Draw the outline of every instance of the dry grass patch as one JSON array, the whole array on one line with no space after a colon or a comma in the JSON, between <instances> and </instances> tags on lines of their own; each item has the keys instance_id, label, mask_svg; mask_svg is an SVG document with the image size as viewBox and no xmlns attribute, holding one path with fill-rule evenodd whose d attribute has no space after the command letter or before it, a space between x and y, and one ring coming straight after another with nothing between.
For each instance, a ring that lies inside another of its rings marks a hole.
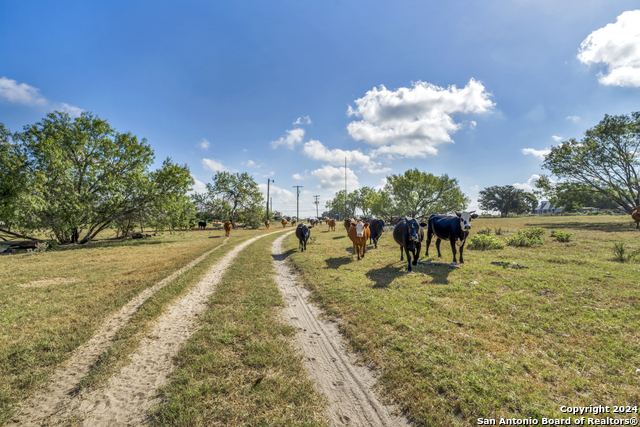
<instances>
[{"instance_id":1,"label":"dry grass patch","mask_svg":"<svg viewBox=\"0 0 640 427\"><path fill-rule=\"evenodd\" d=\"M77 282L83 279L79 277L52 277L50 278L46 278L29 282L28 283L18 284L18 286L27 288L32 287L42 287L59 284L64 284Z\"/></svg>"},{"instance_id":2,"label":"dry grass patch","mask_svg":"<svg viewBox=\"0 0 640 427\"><path fill-rule=\"evenodd\" d=\"M529 226L573 232L572 242L558 242L546 233L543 245L529 248L509 247L496 251L465 250L466 265L459 269L421 265L414 267L414 274L406 274L406 261L399 262L399 248L388 231L384 233L377 250L369 249L363 261L355 261L345 231L313 233L319 238L303 255L295 250L298 241L290 237L284 241L294 263L317 301L332 316L342 319L341 330L364 362L374 362L381 370L380 386L384 394L401 405L419 425L476 425L476 418L525 417L562 417L560 405L572 406L636 404L640 398L636 369L640 367L640 343L637 332L640 315L640 290L638 286L638 263L621 264L613 261L610 249L614 242L623 241L635 248L640 246L639 233L630 227L627 217L599 217L479 219L472 223L472 233L486 227L503 228L502 240ZM492 265L490 261L504 261L530 267L521 270ZM442 243L444 261L450 262L452 257L448 244ZM437 261L437 253L432 242L429 260Z\"/></svg>"}]
</instances>

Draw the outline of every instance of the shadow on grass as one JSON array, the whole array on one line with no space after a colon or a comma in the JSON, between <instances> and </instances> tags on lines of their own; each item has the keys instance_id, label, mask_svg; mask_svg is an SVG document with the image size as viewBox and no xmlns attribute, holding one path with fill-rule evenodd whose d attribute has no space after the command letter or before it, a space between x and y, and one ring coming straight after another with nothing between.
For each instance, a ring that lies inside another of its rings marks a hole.
<instances>
[{"instance_id":1,"label":"shadow on grass","mask_svg":"<svg viewBox=\"0 0 640 427\"><path fill-rule=\"evenodd\" d=\"M272 258L276 261L282 261L284 260L292 254L298 251L298 248L294 249L291 249L281 254L272 254Z\"/></svg>"},{"instance_id":2,"label":"shadow on grass","mask_svg":"<svg viewBox=\"0 0 640 427\"><path fill-rule=\"evenodd\" d=\"M329 258L325 260L327 267L325 268L337 269L342 266L348 264L352 263L352 257L348 256L350 257L337 257Z\"/></svg>"},{"instance_id":3,"label":"shadow on grass","mask_svg":"<svg viewBox=\"0 0 640 427\"><path fill-rule=\"evenodd\" d=\"M428 266L419 264L411 266L413 270L410 274L407 269L408 265L406 258L402 261L398 260L381 268L369 270L365 275L375 283L372 288L379 289L388 288L391 283L397 278L409 275L425 275L431 277L431 283L438 284L450 284L448 277L452 270L451 268L444 266ZM424 258L419 261L425 261Z\"/></svg>"},{"instance_id":4,"label":"shadow on grass","mask_svg":"<svg viewBox=\"0 0 640 427\"><path fill-rule=\"evenodd\" d=\"M141 239L127 239L123 240L104 241L94 242L90 247L86 244L72 244L58 245L55 251L69 251L96 248L108 248L130 246L152 245L159 244L167 244L176 243L179 241L163 240Z\"/></svg>"},{"instance_id":5,"label":"shadow on grass","mask_svg":"<svg viewBox=\"0 0 640 427\"><path fill-rule=\"evenodd\" d=\"M552 224L544 222L535 222L525 223L525 227L538 227L548 229L570 229L590 231L617 232L624 231L631 231L632 225L634 229L636 224L632 222L602 223L592 223L573 221L575 222L571 222Z\"/></svg>"},{"instance_id":6,"label":"shadow on grass","mask_svg":"<svg viewBox=\"0 0 640 427\"><path fill-rule=\"evenodd\" d=\"M340 239L348 237L349 236L337 236L332 239Z\"/></svg>"}]
</instances>

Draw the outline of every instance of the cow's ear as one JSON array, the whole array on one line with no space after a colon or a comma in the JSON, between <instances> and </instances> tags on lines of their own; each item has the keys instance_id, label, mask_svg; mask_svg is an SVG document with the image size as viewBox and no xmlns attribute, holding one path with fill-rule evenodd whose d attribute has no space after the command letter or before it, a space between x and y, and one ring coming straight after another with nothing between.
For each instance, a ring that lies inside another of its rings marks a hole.
<instances>
[{"instance_id":1,"label":"cow's ear","mask_svg":"<svg viewBox=\"0 0 640 427\"><path fill-rule=\"evenodd\" d=\"M454 213L459 217L461 217L461 212L457 211Z\"/></svg>"},{"instance_id":2,"label":"cow's ear","mask_svg":"<svg viewBox=\"0 0 640 427\"><path fill-rule=\"evenodd\" d=\"M471 215L471 218L474 219L478 218L479 215L474 213L474 214Z\"/></svg>"},{"instance_id":3,"label":"cow's ear","mask_svg":"<svg viewBox=\"0 0 640 427\"><path fill-rule=\"evenodd\" d=\"M422 228L427 227L428 224L423 222L419 223Z\"/></svg>"}]
</instances>

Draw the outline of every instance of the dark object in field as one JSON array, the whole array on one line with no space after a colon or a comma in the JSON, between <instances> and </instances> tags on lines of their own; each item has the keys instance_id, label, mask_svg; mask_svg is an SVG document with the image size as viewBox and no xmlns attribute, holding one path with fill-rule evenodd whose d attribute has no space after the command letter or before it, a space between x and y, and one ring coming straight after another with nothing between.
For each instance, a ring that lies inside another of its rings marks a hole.
<instances>
[{"instance_id":1,"label":"dark object in field","mask_svg":"<svg viewBox=\"0 0 640 427\"><path fill-rule=\"evenodd\" d=\"M0 241L1 245L7 245L12 249L35 249L37 244L43 243L43 241L41 240L25 240L21 241Z\"/></svg>"},{"instance_id":2,"label":"dark object in field","mask_svg":"<svg viewBox=\"0 0 640 427\"><path fill-rule=\"evenodd\" d=\"M365 256L366 250L366 245L368 240L370 236L369 223L364 223L360 220L358 220L357 223L355 221L351 222L348 234L349 237L353 243L354 254L357 254L359 260Z\"/></svg>"},{"instance_id":3,"label":"dark object in field","mask_svg":"<svg viewBox=\"0 0 640 427\"><path fill-rule=\"evenodd\" d=\"M142 238L147 238L152 237L152 235L139 232L135 232L131 234L131 238L135 239Z\"/></svg>"},{"instance_id":4,"label":"dark object in field","mask_svg":"<svg viewBox=\"0 0 640 427\"><path fill-rule=\"evenodd\" d=\"M412 272L411 261L411 254L413 254L413 265L417 265L417 261L420 255L421 244L424 239L424 232L423 227L428 224L422 223L418 223L418 221L412 218L403 217L399 221L393 231L394 240L400 245L401 253L401 262L403 259L404 252L406 252L408 264L408 271Z\"/></svg>"},{"instance_id":5,"label":"dark object in field","mask_svg":"<svg viewBox=\"0 0 640 427\"><path fill-rule=\"evenodd\" d=\"M440 247L441 240L449 240L450 242L453 254L453 265L457 264L456 255L456 245L460 247L460 264L464 263L463 256L464 245L469 232L471 219L475 219L479 216L473 212L456 212L456 216L438 215L434 214L429 217L428 224L426 250L427 257L431 240L434 235L436 236L436 246L439 258L442 258Z\"/></svg>"},{"instance_id":6,"label":"dark object in field","mask_svg":"<svg viewBox=\"0 0 640 427\"><path fill-rule=\"evenodd\" d=\"M299 248L303 253L306 248L307 242L310 236L310 231L306 224L302 221L297 227L295 232L296 236L299 240Z\"/></svg>"},{"instance_id":7,"label":"dark object in field","mask_svg":"<svg viewBox=\"0 0 640 427\"><path fill-rule=\"evenodd\" d=\"M640 228L640 205L635 207L632 214L632 218L636 223L636 227L637 229Z\"/></svg>"},{"instance_id":8,"label":"dark object in field","mask_svg":"<svg viewBox=\"0 0 640 427\"><path fill-rule=\"evenodd\" d=\"M429 262L419 261L418 264L424 265L443 266L447 266L453 268L459 268L461 267L457 264L452 264L436 262Z\"/></svg>"},{"instance_id":9,"label":"dark object in field","mask_svg":"<svg viewBox=\"0 0 640 427\"><path fill-rule=\"evenodd\" d=\"M499 265L503 267L503 268L520 269L527 269L530 267L520 265L514 262L512 263L504 261L492 261L491 264L494 265Z\"/></svg>"},{"instance_id":10,"label":"dark object in field","mask_svg":"<svg viewBox=\"0 0 640 427\"><path fill-rule=\"evenodd\" d=\"M206 229L207 224L206 221L201 221L197 223L199 224L198 225L199 229Z\"/></svg>"},{"instance_id":11,"label":"dark object in field","mask_svg":"<svg viewBox=\"0 0 640 427\"><path fill-rule=\"evenodd\" d=\"M369 222L370 236L370 240L374 245L377 250L377 243L384 229L385 224L384 220L378 219L367 219L364 221Z\"/></svg>"}]
</instances>

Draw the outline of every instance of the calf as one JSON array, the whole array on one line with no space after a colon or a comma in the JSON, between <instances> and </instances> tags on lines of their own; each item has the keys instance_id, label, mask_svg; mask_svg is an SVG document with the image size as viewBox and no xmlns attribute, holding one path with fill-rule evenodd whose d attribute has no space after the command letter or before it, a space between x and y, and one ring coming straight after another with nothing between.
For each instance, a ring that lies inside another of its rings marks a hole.
<instances>
[{"instance_id":1,"label":"calf","mask_svg":"<svg viewBox=\"0 0 640 427\"><path fill-rule=\"evenodd\" d=\"M284 229L286 226L288 221L287 220L283 218L281 222Z\"/></svg>"},{"instance_id":2,"label":"calf","mask_svg":"<svg viewBox=\"0 0 640 427\"><path fill-rule=\"evenodd\" d=\"M421 244L424 239L424 232L423 227L428 225L425 223L419 223L416 219L403 217L399 219L394 229L393 234L394 240L400 245L401 255L401 261L403 261L403 256L406 251L408 266L408 272L412 271L411 264L416 265L420 255L421 248ZM413 255L413 261L412 263L411 255Z\"/></svg>"},{"instance_id":3,"label":"calf","mask_svg":"<svg viewBox=\"0 0 640 427\"><path fill-rule=\"evenodd\" d=\"M269 229L270 227L270 222L269 220L265 220L265 223L264 221L266 229Z\"/></svg>"},{"instance_id":4,"label":"calf","mask_svg":"<svg viewBox=\"0 0 640 427\"><path fill-rule=\"evenodd\" d=\"M310 230L304 222L301 222L297 227L295 232L296 236L299 240L299 248L303 253L305 249L306 251L306 245L308 240L310 236Z\"/></svg>"},{"instance_id":5,"label":"calf","mask_svg":"<svg viewBox=\"0 0 640 427\"><path fill-rule=\"evenodd\" d=\"M198 225L199 229L206 229L206 225L207 225L206 221L201 221L197 223L199 224Z\"/></svg>"},{"instance_id":6,"label":"calf","mask_svg":"<svg viewBox=\"0 0 640 427\"><path fill-rule=\"evenodd\" d=\"M370 224L369 228L371 233L370 238L376 249L377 249L377 243L384 229L385 224L384 220L378 219L367 219L366 221Z\"/></svg>"},{"instance_id":7,"label":"calf","mask_svg":"<svg viewBox=\"0 0 640 427\"><path fill-rule=\"evenodd\" d=\"M632 214L632 218L636 223L636 228L640 228L640 205L635 207Z\"/></svg>"},{"instance_id":8,"label":"calf","mask_svg":"<svg viewBox=\"0 0 640 427\"><path fill-rule=\"evenodd\" d=\"M326 222L329 228L328 231L331 231L332 228L334 232L335 231L336 221L335 219L331 219L327 218Z\"/></svg>"},{"instance_id":9,"label":"calf","mask_svg":"<svg viewBox=\"0 0 640 427\"><path fill-rule=\"evenodd\" d=\"M360 220L357 222L351 222L350 227L348 233L350 239L353 243L354 254L357 254L359 260L365 256L366 250L366 245L368 240L370 236L369 223L364 223Z\"/></svg>"},{"instance_id":10,"label":"calf","mask_svg":"<svg viewBox=\"0 0 640 427\"><path fill-rule=\"evenodd\" d=\"M230 232L233 226L232 222L228 221L226 221L223 226L225 231L225 235L228 237L230 236Z\"/></svg>"},{"instance_id":11,"label":"calf","mask_svg":"<svg viewBox=\"0 0 640 427\"><path fill-rule=\"evenodd\" d=\"M479 216L473 212L456 212L456 216L436 215L431 215L428 220L428 225L426 249L426 255L428 256L429 245L433 236L436 235L436 246L438 253L438 257L442 258L440 250L440 244L441 240L449 240L450 242L453 254L453 260L452 264L457 265L456 254L456 245L460 247L460 263L463 264L463 251L465 242L471 228L470 223L471 219L475 219Z\"/></svg>"}]
</instances>

